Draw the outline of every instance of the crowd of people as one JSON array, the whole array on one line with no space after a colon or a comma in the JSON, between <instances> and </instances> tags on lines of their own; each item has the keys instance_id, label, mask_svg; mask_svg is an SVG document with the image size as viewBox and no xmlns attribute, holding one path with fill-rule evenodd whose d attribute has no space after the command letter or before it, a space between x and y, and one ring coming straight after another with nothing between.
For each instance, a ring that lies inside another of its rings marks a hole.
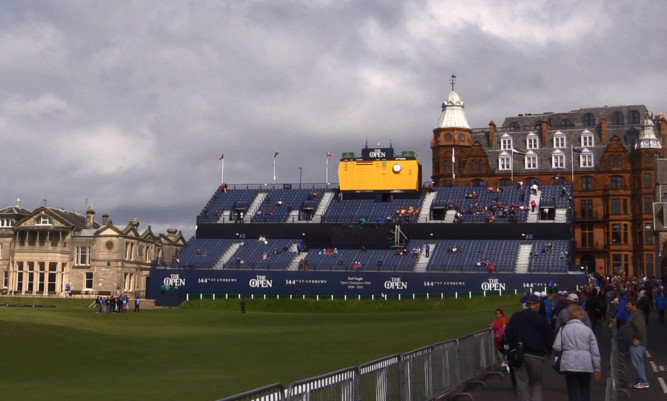
<instances>
[{"instance_id":1,"label":"crowd of people","mask_svg":"<svg viewBox=\"0 0 667 401\"><path fill-rule=\"evenodd\" d=\"M650 387L646 375L644 356L647 347L648 317L655 308L659 323L664 326L665 300L663 279L646 277L629 279L622 275L603 277L596 274L591 276L588 284L577 291L559 291L555 284L546 291L532 293L528 291L520 298L524 308L508 319L500 308L495 311L495 319L489 326L494 329L496 348L504 357L501 369L511 374L514 391L518 401L541 400L543 363L555 352L560 362L560 372L564 377L570 401L590 400L590 386L592 378L601 379L600 353L597 338L602 330L608 327L618 331L619 350L627 356L635 370L634 380L627 385L634 389L646 389ZM519 363L513 358L520 343L523 350L523 360Z\"/></svg>"},{"instance_id":2,"label":"crowd of people","mask_svg":"<svg viewBox=\"0 0 667 401\"><path fill-rule=\"evenodd\" d=\"M95 301L90 307L97 307L97 313L120 313L127 312L130 299L127 294L122 294L118 296L110 296L106 297L98 296ZM141 301L139 297L136 297L134 301L134 312L140 312L140 305Z\"/></svg>"}]
</instances>

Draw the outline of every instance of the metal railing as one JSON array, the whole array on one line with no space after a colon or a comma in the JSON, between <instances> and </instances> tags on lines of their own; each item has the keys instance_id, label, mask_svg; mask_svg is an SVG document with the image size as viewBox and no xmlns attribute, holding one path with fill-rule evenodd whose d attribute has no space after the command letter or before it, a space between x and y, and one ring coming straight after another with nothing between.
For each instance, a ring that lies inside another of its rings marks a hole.
<instances>
[{"instance_id":1,"label":"metal railing","mask_svg":"<svg viewBox=\"0 0 667 401\"><path fill-rule=\"evenodd\" d=\"M495 349L493 329L487 329L455 339L435 344L402 354L389 356L357 366L294 382L286 389L279 383L267 386L218 400L223 401L370 401L429 401L446 394L460 394L468 385L481 379L492 371L501 362L501 355Z\"/></svg>"}]
</instances>

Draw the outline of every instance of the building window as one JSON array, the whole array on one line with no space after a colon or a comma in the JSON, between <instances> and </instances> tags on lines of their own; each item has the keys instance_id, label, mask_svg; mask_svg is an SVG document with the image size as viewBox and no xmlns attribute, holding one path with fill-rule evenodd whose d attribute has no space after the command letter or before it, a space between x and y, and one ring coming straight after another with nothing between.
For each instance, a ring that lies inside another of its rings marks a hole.
<instances>
[{"instance_id":1,"label":"building window","mask_svg":"<svg viewBox=\"0 0 667 401\"><path fill-rule=\"evenodd\" d=\"M591 153L583 153L579 155L580 161L580 167L593 167L593 158Z\"/></svg>"},{"instance_id":2,"label":"building window","mask_svg":"<svg viewBox=\"0 0 667 401\"><path fill-rule=\"evenodd\" d=\"M617 111L612 114L611 124L614 125L623 125L624 123L624 116L622 112L618 111Z\"/></svg>"},{"instance_id":3,"label":"building window","mask_svg":"<svg viewBox=\"0 0 667 401\"><path fill-rule=\"evenodd\" d=\"M644 188L651 188L652 186L652 176L650 173L646 173L643 175L644 181Z\"/></svg>"},{"instance_id":4,"label":"building window","mask_svg":"<svg viewBox=\"0 0 667 401\"><path fill-rule=\"evenodd\" d=\"M616 198L617 199L611 199L611 214L620 214L621 212L621 204L620 199Z\"/></svg>"},{"instance_id":5,"label":"building window","mask_svg":"<svg viewBox=\"0 0 667 401\"><path fill-rule=\"evenodd\" d=\"M510 186L512 185L511 180L506 178L501 178L499 182L500 186Z\"/></svg>"},{"instance_id":6,"label":"building window","mask_svg":"<svg viewBox=\"0 0 667 401\"><path fill-rule=\"evenodd\" d=\"M3 284L2 288L8 288L9 281L9 273L8 271L4 271L3 274Z\"/></svg>"},{"instance_id":7,"label":"building window","mask_svg":"<svg viewBox=\"0 0 667 401\"><path fill-rule=\"evenodd\" d=\"M511 170L511 158L508 156L502 156L498 158L499 164L499 170Z\"/></svg>"},{"instance_id":8,"label":"building window","mask_svg":"<svg viewBox=\"0 0 667 401\"><path fill-rule=\"evenodd\" d=\"M618 167L622 167L623 165L623 157L622 155L618 155L617 157L616 166Z\"/></svg>"},{"instance_id":9,"label":"building window","mask_svg":"<svg viewBox=\"0 0 667 401\"><path fill-rule=\"evenodd\" d=\"M652 200L652 198L644 198L644 213L653 213Z\"/></svg>"},{"instance_id":10,"label":"building window","mask_svg":"<svg viewBox=\"0 0 667 401\"><path fill-rule=\"evenodd\" d=\"M594 247L593 238L593 224L591 224L585 223L581 225L581 247L586 248L592 248Z\"/></svg>"},{"instance_id":11,"label":"building window","mask_svg":"<svg viewBox=\"0 0 667 401\"><path fill-rule=\"evenodd\" d=\"M623 177L621 176L612 176L611 179L611 189L622 189L623 187Z\"/></svg>"},{"instance_id":12,"label":"building window","mask_svg":"<svg viewBox=\"0 0 667 401\"><path fill-rule=\"evenodd\" d=\"M562 129L566 129L573 128L574 126L574 125L570 119L565 118L560 121L560 128Z\"/></svg>"},{"instance_id":13,"label":"building window","mask_svg":"<svg viewBox=\"0 0 667 401\"><path fill-rule=\"evenodd\" d=\"M581 139L581 143L582 147L588 148L594 146L594 136L591 134L582 134Z\"/></svg>"},{"instance_id":14,"label":"building window","mask_svg":"<svg viewBox=\"0 0 667 401\"><path fill-rule=\"evenodd\" d=\"M506 150L511 151L512 149L512 138L510 137L505 137L500 139L501 150Z\"/></svg>"},{"instance_id":15,"label":"building window","mask_svg":"<svg viewBox=\"0 0 667 401\"><path fill-rule=\"evenodd\" d=\"M580 205L581 203L581 217L584 218L593 218L593 200L589 199L582 199Z\"/></svg>"},{"instance_id":16,"label":"building window","mask_svg":"<svg viewBox=\"0 0 667 401\"><path fill-rule=\"evenodd\" d=\"M583 116L583 125L586 127L591 127L595 126L595 117L592 113L588 113Z\"/></svg>"},{"instance_id":17,"label":"building window","mask_svg":"<svg viewBox=\"0 0 667 401\"><path fill-rule=\"evenodd\" d=\"M477 162L476 160L472 160L471 163L471 170L473 171L477 171Z\"/></svg>"},{"instance_id":18,"label":"building window","mask_svg":"<svg viewBox=\"0 0 667 401\"><path fill-rule=\"evenodd\" d=\"M561 148L561 149L566 147L566 139L564 135L555 135L553 139L553 147L556 148Z\"/></svg>"},{"instance_id":19,"label":"building window","mask_svg":"<svg viewBox=\"0 0 667 401\"><path fill-rule=\"evenodd\" d=\"M557 168L565 168L565 159L563 154L556 154L552 155L552 168L556 169Z\"/></svg>"},{"instance_id":20,"label":"building window","mask_svg":"<svg viewBox=\"0 0 667 401\"><path fill-rule=\"evenodd\" d=\"M653 273L653 254L646 254L646 273L649 274Z\"/></svg>"},{"instance_id":21,"label":"building window","mask_svg":"<svg viewBox=\"0 0 667 401\"><path fill-rule=\"evenodd\" d=\"M509 128L515 131L516 131L520 130L520 126L518 122L514 121L509 124Z\"/></svg>"},{"instance_id":22,"label":"building window","mask_svg":"<svg viewBox=\"0 0 667 401\"><path fill-rule=\"evenodd\" d=\"M526 141L527 149L539 149L539 140L538 136L532 133L527 137Z\"/></svg>"},{"instance_id":23,"label":"building window","mask_svg":"<svg viewBox=\"0 0 667 401\"><path fill-rule=\"evenodd\" d=\"M646 225L645 223L645 243L648 244L652 244L653 242L653 228L651 223L647 223Z\"/></svg>"},{"instance_id":24,"label":"building window","mask_svg":"<svg viewBox=\"0 0 667 401\"><path fill-rule=\"evenodd\" d=\"M533 155L527 155L524 160L525 165L525 169L537 169L537 155L531 154Z\"/></svg>"},{"instance_id":25,"label":"building window","mask_svg":"<svg viewBox=\"0 0 667 401\"><path fill-rule=\"evenodd\" d=\"M85 283L84 285L85 289L89 290L93 290L94 289L93 280L93 272L86 272L85 275Z\"/></svg>"},{"instance_id":26,"label":"building window","mask_svg":"<svg viewBox=\"0 0 667 401\"><path fill-rule=\"evenodd\" d=\"M611 243L613 244L617 244L621 243L621 224L616 223L611 225L612 226L611 235Z\"/></svg>"},{"instance_id":27,"label":"building window","mask_svg":"<svg viewBox=\"0 0 667 401\"><path fill-rule=\"evenodd\" d=\"M75 265L80 266L90 266L90 247L76 247L76 252Z\"/></svg>"},{"instance_id":28,"label":"building window","mask_svg":"<svg viewBox=\"0 0 667 401\"><path fill-rule=\"evenodd\" d=\"M35 222L36 225L51 225L51 219L49 216L45 215L42 215L38 217Z\"/></svg>"},{"instance_id":29,"label":"building window","mask_svg":"<svg viewBox=\"0 0 667 401\"><path fill-rule=\"evenodd\" d=\"M584 176L583 178L582 176L581 186L581 190L584 191L589 191L593 190L593 177L591 176Z\"/></svg>"},{"instance_id":30,"label":"building window","mask_svg":"<svg viewBox=\"0 0 667 401\"><path fill-rule=\"evenodd\" d=\"M635 124L633 125L640 124L640 114L638 111L634 110L633 110L629 112L628 119L629 124Z\"/></svg>"},{"instance_id":31,"label":"building window","mask_svg":"<svg viewBox=\"0 0 667 401\"><path fill-rule=\"evenodd\" d=\"M644 153L644 163L647 164L651 162L651 157L650 153Z\"/></svg>"}]
</instances>

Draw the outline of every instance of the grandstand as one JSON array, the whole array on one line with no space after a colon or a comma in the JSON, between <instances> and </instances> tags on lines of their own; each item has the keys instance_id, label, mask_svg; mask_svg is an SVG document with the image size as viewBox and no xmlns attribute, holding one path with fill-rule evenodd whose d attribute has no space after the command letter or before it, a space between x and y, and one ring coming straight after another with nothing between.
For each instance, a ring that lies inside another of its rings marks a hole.
<instances>
[{"instance_id":1,"label":"grandstand","mask_svg":"<svg viewBox=\"0 0 667 401\"><path fill-rule=\"evenodd\" d=\"M151 295L157 299L185 295L167 291L170 283L178 283L189 292L245 294L255 293L296 294L332 293L369 294L402 287L411 282L410 292L479 290L480 283L499 282L505 290L554 282L570 285L583 280L583 276L572 264L571 239L572 225L570 188L565 186L544 186L532 192L528 187L463 187L431 188L427 185L419 192L378 193L370 192L345 192L336 187L314 185L297 189L290 185L254 186L247 185L218 187L197 218L197 231L180 254L166 267L158 267L151 272L151 278L158 278L160 293ZM285 282L310 284L285 288ZM361 283L349 283L351 274ZM187 279L201 286L184 285ZM530 205L531 200L537 201L534 210Z\"/></svg>"}]
</instances>

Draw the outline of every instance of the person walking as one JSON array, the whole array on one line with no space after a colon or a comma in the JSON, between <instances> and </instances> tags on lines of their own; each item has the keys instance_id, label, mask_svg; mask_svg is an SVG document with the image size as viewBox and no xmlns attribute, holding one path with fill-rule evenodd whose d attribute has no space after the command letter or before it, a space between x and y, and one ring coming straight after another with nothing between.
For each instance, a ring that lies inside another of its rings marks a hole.
<instances>
[{"instance_id":1,"label":"person walking","mask_svg":"<svg viewBox=\"0 0 667 401\"><path fill-rule=\"evenodd\" d=\"M245 314L246 312L246 302L244 298L241 298L240 303L240 309L242 314Z\"/></svg>"},{"instance_id":2,"label":"person walking","mask_svg":"<svg viewBox=\"0 0 667 401\"><path fill-rule=\"evenodd\" d=\"M638 307L638 301L635 297L627 299L626 307L630 315L624 327L624 337L627 344L631 360L636 372L636 378L634 384L630 386L637 389L646 389L650 387L646 375L644 361L644 355L647 345L647 329L643 313Z\"/></svg>"},{"instance_id":3,"label":"person walking","mask_svg":"<svg viewBox=\"0 0 667 401\"><path fill-rule=\"evenodd\" d=\"M658 292L655 300L656 308L659 317L659 321L661 325L665 325L665 312L666 300L665 300L663 292Z\"/></svg>"},{"instance_id":4,"label":"person walking","mask_svg":"<svg viewBox=\"0 0 667 401\"><path fill-rule=\"evenodd\" d=\"M134 312L140 312L140 298L138 297L135 298L135 303Z\"/></svg>"},{"instance_id":5,"label":"person walking","mask_svg":"<svg viewBox=\"0 0 667 401\"><path fill-rule=\"evenodd\" d=\"M553 346L554 351L562 351L560 365L561 371L565 377L569 401L591 401L590 393L591 373L594 373L595 380L599 381L601 377L601 359L598 344L592 329L583 323L585 312L579 305L570 305L567 310L570 318L557 334Z\"/></svg>"},{"instance_id":6,"label":"person walking","mask_svg":"<svg viewBox=\"0 0 667 401\"><path fill-rule=\"evenodd\" d=\"M542 401L542 383L543 367L546 353L551 352L554 339L553 330L549 323L538 313L540 306L540 298L535 295L528 295L525 300L526 308L512 315L505 330L505 336L510 349L516 349L518 343L522 342L524 351L524 360L520 365L512 368L516 381L516 393L517 401Z\"/></svg>"}]
</instances>

